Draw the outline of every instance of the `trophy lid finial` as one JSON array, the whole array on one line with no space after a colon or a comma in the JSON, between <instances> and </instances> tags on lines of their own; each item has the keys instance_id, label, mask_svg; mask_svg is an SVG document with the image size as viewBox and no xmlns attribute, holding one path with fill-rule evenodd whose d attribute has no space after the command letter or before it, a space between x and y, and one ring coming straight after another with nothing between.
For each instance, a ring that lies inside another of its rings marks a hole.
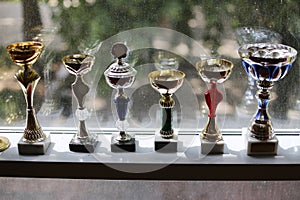
<instances>
[{"instance_id":1,"label":"trophy lid finial","mask_svg":"<svg viewBox=\"0 0 300 200\"><path fill-rule=\"evenodd\" d=\"M115 43L112 47L111 54L116 58L121 59L126 57L127 55L128 50L127 46L123 43Z\"/></svg>"}]
</instances>

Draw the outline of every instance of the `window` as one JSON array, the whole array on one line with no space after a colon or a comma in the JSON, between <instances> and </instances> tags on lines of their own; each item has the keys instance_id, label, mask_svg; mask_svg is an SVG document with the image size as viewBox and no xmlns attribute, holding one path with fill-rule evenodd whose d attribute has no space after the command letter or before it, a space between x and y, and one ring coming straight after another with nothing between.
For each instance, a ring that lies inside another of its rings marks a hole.
<instances>
[{"instance_id":1,"label":"window","mask_svg":"<svg viewBox=\"0 0 300 200\"><path fill-rule=\"evenodd\" d=\"M1 1L0 12L0 60L1 64L0 79L0 126L6 130L17 129L21 131L25 123L26 111L25 99L17 82L13 77L20 68L12 63L4 49L11 43L24 40L41 40L45 45L44 52L33 67L41 77L34 94L34 106L41 126L51 130L69 132L76 129L78 124L75 114L77 103L72 95L71 86L75 78L66 71L61 60L64 55L85 52L95 55L96 60L90 73L85 75L84 79L90 87L90 92L86 95L85 104L89 112L89 118L85 121L89 130L96 131L115 130L116 113L112 100L116 92L105 81L104 72L114 59L110 52L114 42L124 42L131 49L126 61L137 70L135 83L124 92L131 97L131 106L128 114L129 130L137 132L155 130L161 127L161 115L158 103L161 96L149 85L148 74L158 68L159 54L176 59L175 66L186 74L183 86L174 95L176 105L174 109L173 126L181 130L183 134L191 130L197 134L206 124L208 111L203 94L209 87L200 77L195 68L196 62L204 58L212 57L228 59L234 63L233 72L227 81L218 86L224 97L217 110L217 123L225 134L239 134L243 128L247 127L258 106L255 97L257 89L254 81L248 77L243 68L237 51L239 46L246 43L267 42L279 42L293 47L299 51L300 27L299 2L295 0L269 1L249 1L239 0L213 1L209 0L195 1L129 1L63 0L53 0L41 1L30 0L26 1ZM286 77L274 84L269 111L275 128L281 133L297 133L300 119L299 64L298 58ZM287 141L288 147L293 146L292 141Z\"/></svg>"}]
</instances>

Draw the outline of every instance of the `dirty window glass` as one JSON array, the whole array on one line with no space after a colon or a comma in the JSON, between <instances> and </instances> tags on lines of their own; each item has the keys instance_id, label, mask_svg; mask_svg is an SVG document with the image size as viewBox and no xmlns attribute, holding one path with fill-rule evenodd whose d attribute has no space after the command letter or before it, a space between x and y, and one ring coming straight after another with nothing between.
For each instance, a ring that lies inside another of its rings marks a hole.
<instances>
[{"instance_id":1,"label":"dirty window glass","mask_svg":"<svg viewBox=\"0 0 300 200\"><path fill-rule=\"evenodd\" d=\"M175 128L188 129L202 129L207 120L208 109L204 99L204 93L209 86L202 80L196 70L195 63L201 59L212 57L230 60L234 65L233 71L228 80L218 86L224 97L217 110L217 119L220 128L226 129L247 127L257 107L256 93L257 89L255 82L249 78L242 67L241 60L237 52L239 46L248 43L266 42L281 43L291 46L299 51L300 27L300 19L299 12L300 4L298 0L262 1L229 0L219 1L214 0L164 1L146 1L140 0L130 1L80 0L53 0L43 1L33 0L15 1L0 1L0 102L0 126L24 127L26 115L26 103L20 87L14 77L19 67L12 63L6 52L6 46L12 43L27 40L40 40L46 45L44 51L33 67L41 77L34 94L34 105L40 124L45 127L75 127L77 122L74 112L77 105L70 89L75 77L66 71L61 60L63 56L76 53L88 53L94 55L96 59L91 71L83 77L91 89L84 100L90 115L86 122L89 128L115 128L116 115L112 101L116 92L106 83L103 73L114 60L110 52L112 44L116 42L125 42L131 52L125 60L137 70L135 83L125 91L131 100L128 116L130 128L142 129L149 128L159 128L161 124L159 102L160 96L149 84L148 73L159 69L164 59L173 58L172 67L182 71L186 74L183 86L173 95L175 101L173 124ZM298 128L300 116L299 69L299 60L298 58L285 78L275 83L272 89L272 100L269 107L269 112L275 128Z\"/></svg>"}]
</instances>

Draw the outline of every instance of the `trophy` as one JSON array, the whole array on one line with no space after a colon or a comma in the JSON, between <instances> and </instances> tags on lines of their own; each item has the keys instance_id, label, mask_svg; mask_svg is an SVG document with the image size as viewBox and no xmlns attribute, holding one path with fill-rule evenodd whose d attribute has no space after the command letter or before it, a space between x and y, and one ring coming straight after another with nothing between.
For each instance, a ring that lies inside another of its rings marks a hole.
<instances>
[{"instance_id":1,"label":"trophy","mask_svg":"<svg viewBox=\"0 0 300 200\"><path fill-rule=\"evenodd\" d=\"M203 60L196 63L196 67L199 74L202 79L206 82L210 84L210 87L206 93L205 91L205 100L208 107L209 108L208 121L206 125L201 134L201 154L220 154L224 153L224 142L220 131L217 125L216 120L216 112L218 104L222 101L223 97L222 93L218 89L216 85L222 83L227 80L231 73L233 67L233 63L227 60L223 59L216 59L212 58L212 59Z\"/></svg>"},{"instance_id":2,"label":"trophy","mask_svg":"<svg viewBox=\"0 0 300 200\"><path fill-rule=\"evenodd\" d=\"M174 70L169 69L169 70L154 71L148 74L148 78L149 76L150 83L153 88L160 93L161 97L159 103L162 110L162 127L159 133L161 134L155 134L155 151L164 152L177 152L177 145L178 135L174 133L172 126L172 109L175 105L175 101L173 100L172 95L182 86L184 79L185 75L182 71Z\"/></svg>"},{"instance_id":3,"label":"trophy","mask_svg":"<svg viewBox=\"0 0 300 200\"><path fill-rule=\"evenodd\" d=\"M243 66L248 75L257 81L258 93L257 91L256 97L258 101L258 109L252 120L248 129L247 139L248 143L247 152L248 155L277 155L278 140L274 134L273 127L268 112L268 105L271 99L271 95L270 91L273 86L273 82L278 81L286 76L296 58L297 52L294 48L282 44L260 43L254 44L247 44L240 47L238 52L242 59Z\"/></svg>"},{"instance_id":4,"label":"trophy","mask_svg":"<svg viewBox=\"0 0 300 200\"><path fill-rule=\"evenodd\" d=\"M9 148L10 144L10 142L8 138L3 136L0 136L0 152L2 152Z\"/></svg>"},{"instance_id":5,"label":"trophy","mask_svg":"<svg viewBox=\"0 0 300 200\"><path fill-rule=\"evenodd\" d=\"M127 53L128 49L125 44L121 43L115 43L112 48L111 53L117 60L112 64L109 67L104 73L107 82L109 86L117 90L117 93L113 100L117 112L118 118L116 122L116 126L119 130L119 134L115 136L112 136L111 145L111 152L135 152L136 149L135 144L135 138L129 134L128 134L126 130L129 126L126 118L128 107L130 100L128 96L125 93L124 89L130 87L133 83L135 79L136 71L127 63L123 59L127 57Z\"/></svg>"},{"instance_id":6,"label":"trophy","mask_svg":"<svg viewBox=\"0 0 300 200\"><path fill-rule=\"evenodd\" d=\"M77 101L77 105L78 105L76 110L75 115L79 121L79 125L78 132L74 136L69 144L70 151L79 152L83 152L87 153L89 152L93 153L98 143L97 139L97 135L89 133L86 127L85 122L89 115L88 111L84 105L85 96L89 91L89 87L83 79L83 75L90 71L93 64L94 64L95 58L94 56L83 54L75 54L71 55L63 56L62 61L67 71L71 74L75 75L76 79L72 85L72 90L73 94Z\"/></svg>"},{"instance_id":7,"label":"trophy","mask_svg":"<svg viewBox=\"0 0 300 200\"><path fill-rule=\"evenodd\" d=\"M24 94L27 106L26 125L23 136L19 142L18 145L19 154L30 155L34 155L45 154L47 149L50 144L50 136L45 134L40 126L36 117L35 111L33 107L33 97L35 88L40 78L37 72L30 67L37 61L43 51L44 45L39 42L28 41L12 44L7 47L7 51L10 57L14 63L23 68L23 70L18 70L20 71L14 75L20 85Z\"/></svg>"}]
</instances>

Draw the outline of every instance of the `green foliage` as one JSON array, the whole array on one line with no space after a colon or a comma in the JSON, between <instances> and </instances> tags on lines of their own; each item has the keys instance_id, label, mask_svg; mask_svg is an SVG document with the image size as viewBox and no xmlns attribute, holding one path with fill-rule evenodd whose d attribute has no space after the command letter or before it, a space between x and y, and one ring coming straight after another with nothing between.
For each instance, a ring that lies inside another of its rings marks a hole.
<instances>
[{"instance_id":1,"label":"green foliage","mask_svg":"<svg viewBox=\"0 0 300 200\"><path fill-rule=\"evenodd\" d=\"M0 105L0 117L4 122L6 124L10 124L10 125L16 121L18 121L24 119L25 117L26 106L22 91L21 93L21 90L15 90L5 89L0 92L0 98L3 102Z\"/></svg>"},{"instance_id":2,"label":"green foliage","mask_svg":"<svg viewBox=\"0 0 300 200\"><path fill-rule=\"evenodd\" d=\"M59 1L58 7L60 11L54 12L53 19L61 25L61 34L68 43L70 49L76 50L82 40L90 41L99 40L104 40L113 35L125 30L148 26L156 26L172 28L187 34L189 33L187 28L187 20L191 18L192 14L190 7L183 1L178 0L174 1L156 1L152 0L148 1L139 0L131 1L110 1L100 0L91 5L85 1L80 1L80 5L77 7L72 7L66 8L63 3L63 1Z\"/></svg>"}]
</instances>

